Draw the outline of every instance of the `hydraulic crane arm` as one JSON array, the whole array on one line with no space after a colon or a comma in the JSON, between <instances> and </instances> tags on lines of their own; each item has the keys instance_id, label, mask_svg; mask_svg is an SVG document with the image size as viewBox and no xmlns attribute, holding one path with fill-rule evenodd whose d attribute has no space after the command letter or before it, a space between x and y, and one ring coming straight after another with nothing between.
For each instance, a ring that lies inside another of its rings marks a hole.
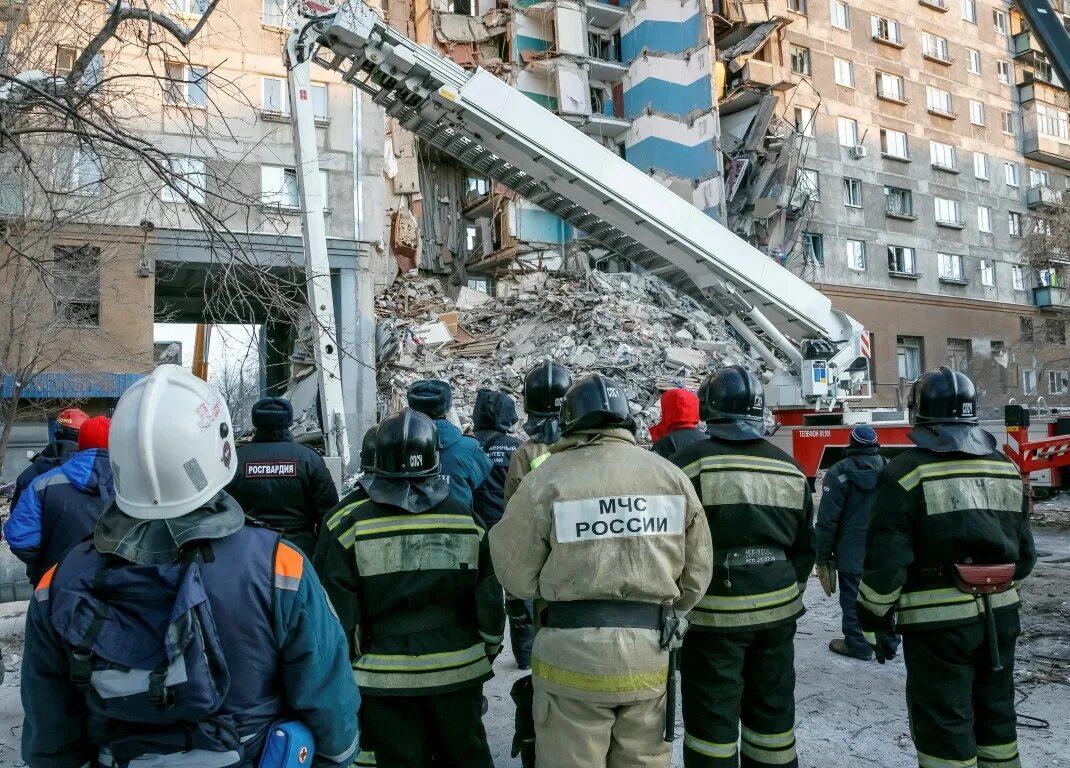
<instances>
[{"instance_id":1,"label":"hydraulic crane arm","mask_svg":"<svg viewBox=\"0 0 1070 768\"><path fill-rule=\"evenodd\" d=\"M445 154L512 189L521 196L574 225L588 239L655 274L720 313L775 369L770 401L780 406L827 403L870 396L868 338L859 323L833 307L827 297L619 156L486 71L469 72L391 29L371 8L356 0L310 20L296 33L319 66L341 73L343 79L365 91L402 125Z\"/></svg>"}]
</instances>

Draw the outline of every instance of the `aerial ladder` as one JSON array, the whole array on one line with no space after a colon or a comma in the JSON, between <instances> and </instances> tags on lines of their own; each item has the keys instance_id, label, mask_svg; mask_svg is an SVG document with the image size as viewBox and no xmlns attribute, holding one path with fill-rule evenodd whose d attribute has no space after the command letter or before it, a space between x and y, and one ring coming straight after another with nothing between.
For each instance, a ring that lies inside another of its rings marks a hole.
<instances>
[{"instance_id":1,"label":"aerial ladder","mask_svg":"<svg viewBox=\"0 0 1070 768\"><path fill-rule=\"evenodd\" d=\"M311 65L339 73L344 81L364 91L401 125L447 156L515 191L520 196L567 221L607 251L624 257L641 270L656 275L715 311L764 359L771 374L766 386L766 401L775 409L827 409L872 396L869 339L861 324L836 308L819 291L646 174L487 71L468 71L390 28L373 9L359 1L302 0L302 17L287 42L286 53L311 305L317 310L317 360L323 373L322 400L337 429L342 414L336 353L327 332L334 327L329 281L317 278L328 274L313 111L308 92Z\"/></svg>"}]
</instances>

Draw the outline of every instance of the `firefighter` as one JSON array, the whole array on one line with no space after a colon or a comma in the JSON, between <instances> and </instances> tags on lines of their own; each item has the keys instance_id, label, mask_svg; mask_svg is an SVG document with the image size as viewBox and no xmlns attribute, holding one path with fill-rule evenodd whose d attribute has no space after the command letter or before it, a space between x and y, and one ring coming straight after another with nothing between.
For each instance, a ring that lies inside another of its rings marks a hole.
<instances>
[{"instance_id":1,"label":"firefighter","mask_svg":"<svg viewBox=\"0 0 1070 768\"><path fill-rule=\"evenodd\" d=\"M692 443L707 439L706 432L698 428L700 406L695 393L683 388L675 388L664 391L661 395L661 420L650 427L650 437L653 442L651 450L659 455L668 458Z\"/></svg>"},{"instance_id":2,"label":"firefighter","mask_svg":"<svg viewBox=\"0 0 1070 768\"><path fill-rule=\"evenodd\" d=\"M78 433L81 425L90 418L86 413L76 408L68 408L58 414L52 440L42 451L34 456L30 464L17 477L10 504L12 511L16 506L21 495L35 478L59 466L78 450Z\"/></svg>"},{"instance_id":3,"label":"firefighter","mask_svg":"<svg viewBox=\"0 0 1070 768\"><path fill-rule=\"evenodd\" d=\"M683 715L685 728L684 761L686 768L797 766L794 729L795 707L794 637L797 619L804 613L802 593L815 561L812 497L807 479L790 456L764 439L764 394L759 380L741 366L730 366L707 377L700 390L701 416L707 423L709 439L690 445L671 459L688 475L701 499L711 529L717 533L713 577L708 590L688 617L692 627L685 639L681 661Z\"/></svg>"},{"instance_id":4,"label":"firefighter","mask_svg":"<svg viewBox=\"0 0 1070 768\"><path fill-rule=\"evenodd\" d=\"M362 694L362 746L355 765L391 768L494 768L482 720L482 684L492 676L491 662L501 649L505 621L502 592L491 566L485 530L442 477L436 423L422 413L407 409L384 420L376 430L375 472L360 478L366 497L342 508L328 519L324 534L331 540L320 564L324 584L350 642L354 674Z\"/></svg>"},{"instance_id":5,"label":"firefighter","mask_svg":"<svg viewBox=\"0 0 1070 768\"><path fill-rule=\"evenodd\" d=\"M315 568L327 588L325 573L323 571L323 565L330 549L331 537L328 524L333 520L338 520L337 512L368 498L364 487L358 482L352 491L340 500L338 504L324 516L324 523L321 527L312 561ZM378 425L374 425L366 431L362 441L359 458L360 471L362 476L374 474L375 450L375 438Z\"/></svg>"},{"instance_id":6,"label":"firefighter","mask_svg":"<svg viewBox=\"0 0 1070 768\"><path fill-rule=\"evenodd\" d=\"M264 398L253 405L251 414L254 430L252 442L237 447L238 472L227 490L251 519L281 533L310 558L313 554L319 529L325 514L338 503L337 488L322 456L310 448L295 442L289 430L293 422L293 407L289 400L282 398Z\"/></svg>"},{"instance_id":7,"label":"firefighter","mask_svg":"<svg viewBox=\"0 0 1070 768\"><path fill-rule=\"evenodd\" d=\"M826 471L815 528L817 551L817 573L823 590L829 598L839 589L843 637L831 640L828 646L832 653L869 662L874 656L858 622L856 603L865 553L865 538L877 492L877 480L887 461L881 454L877 434L871 426L858 425L851 432L845 457ZM885 655L894 656L898 647L898 639L892 636L886 639Z\"/></svg>"},{"instance_id":8,"label":"firefighter","mask_svg":"<svg viewBox=\"0 0 1070 768\"><path fill-rule=\"evenodd\" d=\"M982 768L1019 768L1013 671L1016 640L1020 632L1018 583L1030 574L1037 557L1028 521L1028 499L1015 466L998 450L995 438L978 425L976 388L967 376L943 366L920 377L913 387L909 404L913 428L908 436L915 446L892 460L882 474L867 538L865 566L858 605L860 619L879 661L883 661L881 637L901 632L907 673L907 704L920 768L975 766Z\"/></svg>"},{"instance_id":9,"label":"firefighter","mask_svg":"<svg viewBox=\"0 0 1070 768\"><path fill-rule=\"evenodd\" d=\"M160 365L121 397L111 423L110 454L116 485L115 503L103 512L92 539L78 545L40 581L28 609L21 691L25 714L21 757L33 768L73 768L77 766L165 765L174 768L284 768L268 758L280 732L309 735L318 761L350 766L357 746L359 693L350 673L345 639L317 577L302 554L269 529L245 525L245 514L223 490L236 470L230 414L217 390L176 365Z\"/></svg>"},{"instance_id":10,"label":"firefighter","mask_svg":"<svg viewBox=\"0 0 1070 768\"><path fill-rule=\"evenodd\" d=\"M521 442L510 433L518 419L515 403L512 397L505 393L488 389L480 389L477 393L472 415L474 436L494 467L484 485L490 504L484 505L482 521L489 530L501 517L505 508L504 491L505 481L512 457Z\"/></svg>"},{"instance_id":11,"label":"firefighter","mask_svg":"<svg viewBox=\"0 0 1070 768\"><path fill-rule=\"evenodd\" d=\"M711 571L710 531L698 499L686 477L668 461L636 446L629 404L622 385L596 374L571 386L561 404L561 437L544 463L522 483L509 502L504 517L491 532L491 553L502 584L511 595L545 601L532 659L536 764L541 768L668 767L672 745L664 739L671 649L677 647L685 623L682 618L704 593Z\"/></svg>"}]
</instances>

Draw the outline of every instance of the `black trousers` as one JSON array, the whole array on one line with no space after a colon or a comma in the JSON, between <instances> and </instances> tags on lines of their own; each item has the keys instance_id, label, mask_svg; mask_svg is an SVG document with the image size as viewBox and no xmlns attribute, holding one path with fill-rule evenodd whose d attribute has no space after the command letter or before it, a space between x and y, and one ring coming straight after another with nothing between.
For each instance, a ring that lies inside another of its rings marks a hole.
<instances>
[{"instance_id":1,"label":"black trousers","mask_svg":"<svg viewBox=\"0 0 1070 768\"><path fill-rule=\"evenodd\" d=\"M405 697L363 696L361 706L361 748L356 765L386 768L494 768L482 719L482 685L448 693Z\"/></svg>"},{"instance_id":2,"label":"black trousers","mask_svg":"<svg viewBox=\"0 0 1070 768\"><path fill-rule=\"evenodd\" d=\"M794 730L795 706L794 637L797 623L793 622L764 630L730 633L714 633L691 630L685 637L681 657L681 677L684 730L684 768L755 768L759 766L797 767Z\"/></svg>"},{"instance_id":3,"label":"black trousers","mask_svg":"<svg viewBox=\"0 0 1070 768\"><path fill-rule=\"evenodd\" d=\"M511 647L516 663L520 669L530 668L534 636L533 610L533 600L525 600L506 595L505 604L508 621Z\"/></svg>"},{"instance_id":4,"label":"black trousers","mask_svg":"<svg viewBox=\"0 0 1070 768\"><path fill-rule=\"evenodd\" d=\"M941 768L951 762L967 762L977 758L978 768L1021 768L1017 748L1013 672L1015 647L1020 628L1017 609L997 613L997 634L1003 671L993 672L985 625L982 621L960 627L910 632L902 638L907 672L907 698L912 734L921 768Z\"/></svg>"}]
</instances>

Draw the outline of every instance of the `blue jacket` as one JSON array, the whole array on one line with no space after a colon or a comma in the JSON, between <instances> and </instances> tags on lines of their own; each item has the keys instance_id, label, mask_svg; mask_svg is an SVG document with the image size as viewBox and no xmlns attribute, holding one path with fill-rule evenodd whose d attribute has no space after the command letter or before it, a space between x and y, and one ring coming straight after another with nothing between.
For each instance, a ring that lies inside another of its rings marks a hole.
<instances>
[{"instance_id":1,"label":"blue jacket","mask_svg":"<svg viewBox=\"0 0 1070 768\"><path fill-rule=\"evenodd\" d=\"M4 534L13 553L27 565L27 578L35 585L47 569L59 562L68 551L91 534L100 515L114 496L115 492L108 452L102 449L89 449L75 454L62 464L36 478L22 495L4 526Z\"/></svg>"},{"instance_id":2,"label":"blue jacket","mask_svg":"<svg viewBox=\"0 0 1070 768\"><path fill-rule=\"evenodd\" d=\"M39 476L59 466L77 451L77 443L66 440L56 440L48 445L32 459L31 464L20 473L16 480L10 506L14 509L26 488Z\"/></svg>"},{"instance_id":3,"label":"blue jacket","mask_svg":"<svg viewBox=\"0 0 1070 768\"><path fill-rule=\"evenodd\" d=\"M445 419L436 419L440 456L441 474L449 479L452 493L460 501L471 509L482 519L484 511L494 501L487 496L487 489L483 487L493 468L491 462L483 452L478 441L472 437L466 436L455 426Z\"/></svg>"},{"instance_id":4,"label":"blue jacket","mask_svg":"<svg viewBox=\"0 0 1070 768\"><path fill-rule=\"evenodd\" d=\"M309 727L315 739L316 765L351 764L359 737L357 720L360 698L350 666L347 642L312 566L299 551L267 529L246 526L223 538L211 541L212 558L202 561L201 576L230 676L230 687L218 715L231 718L241 742L230 766L252 768L257 765L267 727L276 720L297 717ZM46 572L28 609L21 691L25 714L21 758L34 768L78 768L95 764L100 748L114 749L117 738L136 736L148 754L167 751L184 724L129 725L102 717L89 696L71 680L71 649L52 626L51 601L80 572L99 569L103 558L88 541L75 548L59 566ZM167 765L203 766L206 762L193 756Z\"/></svg>"},{"instance_id":5,"label":"blue jacket","mask_svg":"<svg viewBox=\"0 0 1070 768\"><path fill-rule=\"evenodd\" d=\"M877 480L887 461L880 454L877 446L861 448L847 448L846 457L828 470L825 476L815 529L818 562L835 562L838 570L847 573L863 573L867 532L877 492Z\"/></svg>"}]
</instances>

